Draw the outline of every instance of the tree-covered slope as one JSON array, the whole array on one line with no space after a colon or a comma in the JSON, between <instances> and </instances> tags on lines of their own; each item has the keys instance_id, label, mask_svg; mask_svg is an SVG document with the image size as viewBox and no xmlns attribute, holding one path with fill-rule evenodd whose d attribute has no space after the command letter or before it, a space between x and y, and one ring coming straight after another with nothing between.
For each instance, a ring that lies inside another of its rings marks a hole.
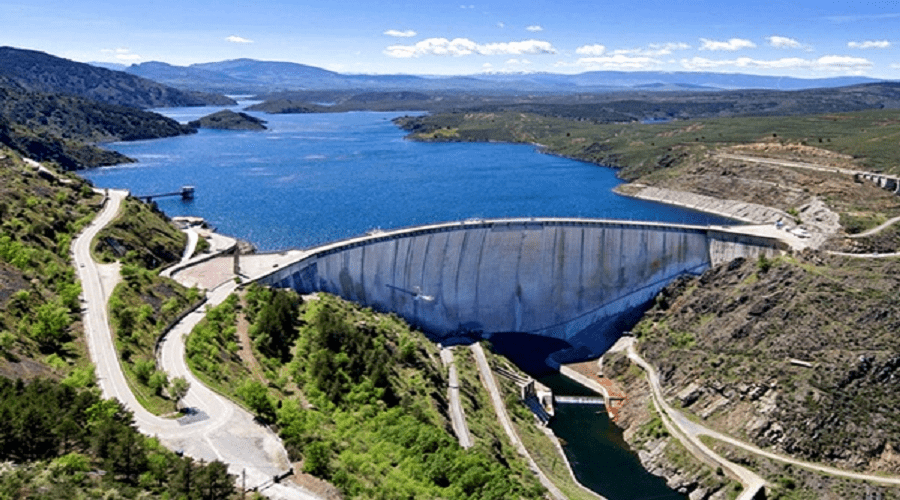
<instances>
[{"instance_id":1,"label":"tree-covered slope","mask_svg":"<svg viewBox=\"0 0 900 500\"><path fill-rule=\"evenodd\" d=\"M446 388L447 378L435 345L394 315L380 314L325 294L301 303L293 292L272 290L253 286L240 301L235 296L212 311L187 340L187 356L192 369L222 391L241 401L261 418L276 424L292 459L300 461L302 471L333 483L347 498L494 498L498 499L543 498L543 489L497 425L481 434L474 448L463 450L453 435L447 414ZM262 371L241 350L240 315L249 319L245 328Z\"/></svg>"},{"instance_id":2,"label":"tree-covered slope","mask_svg":"<svg viewBox=\"0 0 900 500\"><path fill-rule=\"evenodd\" d=\"M176 121L158 114L118 105L106 104L79 97L28 91L0 75L0 143L15 150L24 156L40 161L50 161L67 170L129 162L128 158L118 153L96 147L93 143L126 140L137 140L176 136L195 132L194 128L180 124Z\"/></svg>"},{"instance_id":3,"label":"tree-covered slope","mask_svg":"<svg viewBox=\"0 0 900 500\"><path fill-rule=\"evenodd\" d=\"M25 384L0 377L0 498L58 499L67 498L96 498L119 499L131 498L162 499L179 498L188 500L225 499L235 494L234 478L228 475L226 466L218 461L208 464L198 463L167 450L155 439L140 434L134 426L132 415L115 400L103 400L93 391L76 389L44 379Z\"/></svg>"}]
</instances>

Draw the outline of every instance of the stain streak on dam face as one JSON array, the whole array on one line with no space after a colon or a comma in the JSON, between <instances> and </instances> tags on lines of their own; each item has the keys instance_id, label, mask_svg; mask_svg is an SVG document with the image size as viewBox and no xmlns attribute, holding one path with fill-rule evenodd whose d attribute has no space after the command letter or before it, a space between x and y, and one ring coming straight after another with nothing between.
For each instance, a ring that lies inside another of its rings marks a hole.
<instances>
[{"instance_id":1,"label":"stain streak on dam face","mask_svg":"<svg viewBox=\"0 0 900 500\"><path fill-rule=\"evenodd\" d=\"M560 219L501 220L438 224L398 230L338 242L311 249L309 256L257 280L264 284L295 289L302 293L324 291L378 310L393 312L432 334L445 337L464 332L526 332L565 340L576 346L591 349L590 328L615 315L647 303L669 282L684 273L699 274L713 264L740 256L774 255L780 248L776 240L702 227L602 220Z\"/></svg>"}]
</instances>

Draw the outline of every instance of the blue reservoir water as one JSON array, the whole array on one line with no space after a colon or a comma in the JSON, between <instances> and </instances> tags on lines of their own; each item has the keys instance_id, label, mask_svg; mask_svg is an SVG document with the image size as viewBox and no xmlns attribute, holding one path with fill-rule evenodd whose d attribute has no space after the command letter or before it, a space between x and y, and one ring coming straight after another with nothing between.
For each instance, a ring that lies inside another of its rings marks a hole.
<instances>
[{"instance_id":1,"label":"blue reservoir water","mask_svg":"<svg viewBox=\"0 0 900 500\"><path fill-rule=\"evenodd\" d=\"M178 191L183 184L196 186L196 199L160 198L156 203L169 215L200 215L224 233L251 241L262 251L311 246L364 233L371 228L388 228L478 217L590 217L721 225L728 221L707 214L620 196L610 190L620 183L612 169L535 152L535 148L525 145L456 143L420 143L404 140L404 133L390 122L398 113L349 113L345 114L255 115L269 122L267 132L203 131L193 136L106 145L140 162L80 172L99 187L128 188L135 196ZM582 482L612 500L643 498L685 498L666 487L662 480L650 476L623 442L619 430L592 407L567 407L560 411L552 427L569 444L564 447ZM542 338L530 343L517 336L509 353L513 360L541 372L542 355L529 361L524 352L552 352L560 346L541 346ZM162 109L163 113L185 123L222 108ZM574 390L571 385L537 372L559 392Z\"/></svg>"},{"instance_id":2,"label":"blue reservoir water","mask_svg":"<svg viewBox=\"0 0 900 500\"><path fill-rule=\"evenodd\" d=\"M664 221L696 224L719 223L723 220L702 213L623 197L610 191L620 183L612 169L539 153L529 145L455 143L421 143L404 140L404 133L389 121L398 113L349 113L345 114L256 115L268 121L269 131L258 132L201 130L197 135L147 141L110 144L106 146L136 159L138 163L81 172L99 187L128 188L135 196L176 191L183 185L195 185L197 198L187 203L176 197L156 200L166 214L202 216L222 232L253 242L261 251L310 246L363 233L373 228L390 228L475 217L536 216L592 217ZM187 108L162 111L182 122L194 119L221 108Z\"/></svg>"}]
</instances>

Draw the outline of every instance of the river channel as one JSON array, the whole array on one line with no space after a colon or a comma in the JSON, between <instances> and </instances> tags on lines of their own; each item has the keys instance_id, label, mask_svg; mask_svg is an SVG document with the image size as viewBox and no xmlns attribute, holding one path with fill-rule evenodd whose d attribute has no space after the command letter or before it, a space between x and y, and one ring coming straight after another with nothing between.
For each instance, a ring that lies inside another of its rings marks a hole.
<instances>
[{"instance_id":1,"label":"river channel","mask_svg":"<svg viewBox=\"0 0 900 500\"><path fill-rule=\"evenodd\" d=\"M176 191L183 185L195 186L196 198L188 203L177 198L158 198L158 206L170 216L187 215L203 217L220 231L252 242L261 252L312 246L374 230L479 217L586 217L702 224L722 224L722 218L666 205L619 196L611 191L620 182L612 169L540 153L526 145L457 143L440 144L409 142L391 120L399 113L367 113L276 115L255 114L268 122L268 130L260 132L201 130L198 134L167 139L108 144L110 148L137 159L138 163L81 172L98 187L127 188L136 196ZM644 471L614 425L591 407L562 407L552 427L568 444L565 448L582 482L611 500L650 498L684 498ZM544 369L516 352L535 352L548 347L519 340L520 349L508 353L517 364L536 374L561 393L581 390L577 386L549 377ZM184 123L222 108L179 108L159 111Z\"/></svg>"}]
</instances>

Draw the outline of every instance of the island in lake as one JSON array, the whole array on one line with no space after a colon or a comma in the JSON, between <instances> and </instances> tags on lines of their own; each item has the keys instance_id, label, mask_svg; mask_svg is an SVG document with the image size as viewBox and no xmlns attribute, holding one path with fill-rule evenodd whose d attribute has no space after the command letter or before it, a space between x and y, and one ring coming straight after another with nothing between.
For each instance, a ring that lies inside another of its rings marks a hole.
<instances>
[{"instance_id":1,"label":"island in lake","mask_svg":"<svg viewBox=\"0 0 900 500\"><path fill-rule=\"evenodd\" d=\"M226 109L203 117L197 120L189 122L189 126L195 128L200 128L230 130L266 130L265 121L251 116L245 113L231 111Z\"/></svg>"}]
</instances>

